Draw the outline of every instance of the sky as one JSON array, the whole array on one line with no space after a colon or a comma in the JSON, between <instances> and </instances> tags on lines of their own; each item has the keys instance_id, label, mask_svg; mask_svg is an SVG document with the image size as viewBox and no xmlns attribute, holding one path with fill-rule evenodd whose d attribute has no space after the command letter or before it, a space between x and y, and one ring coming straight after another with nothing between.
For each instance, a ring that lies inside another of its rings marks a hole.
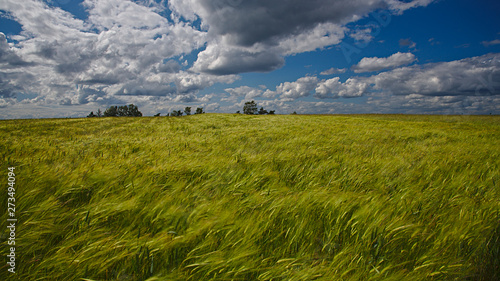
<instances>
[{"instance_id":1,"label":"sky","mask_svg":"<svg viewBox=\"0 0 500 281\"><path fill-rule=\"evenodd\" d=\"M91 111L104 110L109 106L135 104L145 116L162 115L189 107L203 107L206 113L234 113L242 110L245 102L253 100L266 110L275 110L276 114L346 114L369 113L436 114L500 114L500 1L492 0L186 0L0 0L0 119L86 117Z\"/></svg>"}]
</instances>

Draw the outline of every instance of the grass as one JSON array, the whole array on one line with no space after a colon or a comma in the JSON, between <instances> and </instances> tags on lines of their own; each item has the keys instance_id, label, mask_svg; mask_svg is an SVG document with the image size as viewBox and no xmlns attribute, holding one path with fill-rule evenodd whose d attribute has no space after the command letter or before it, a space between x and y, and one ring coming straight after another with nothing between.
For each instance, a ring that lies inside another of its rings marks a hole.
<instances>
[{"instance_id":1,"label":"grass","mask_svg":"<svg viewBox=\"0 0 500 281\"><path fill-rule=\"evenodd\" d=\"M100 118L53 120L1 120L0 166L6 183L8 166L16 167L16 215L18 219L16 233L17 275L11 275L5 262L0 267L0 280L368 280L500 280L500 118L496 116L433 116L379 115L319 116L290 115L286 116L255 116L220 114L204 114L178 118ZM7 221L7 188L0 195L1 221ZM8 230L3 226L0 253L4 258L10 249L6 242Z\"/></svg>"}]
</instances>

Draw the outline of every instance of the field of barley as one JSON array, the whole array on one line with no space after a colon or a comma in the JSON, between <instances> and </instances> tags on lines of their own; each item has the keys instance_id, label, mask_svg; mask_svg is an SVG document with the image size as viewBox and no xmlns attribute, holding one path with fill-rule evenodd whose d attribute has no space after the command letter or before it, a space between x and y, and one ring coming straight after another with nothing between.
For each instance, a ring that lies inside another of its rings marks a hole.
<instances>
[{"instance_id":1,"label":"field of barley","mask_svg":"<svg viewBox=\"0 0 500 281\"><path fill-rule=\"evenodd\" d=\"M0 194L1 245L0 280L149 280L301 280L500 280L500 116L347 115L343 116L201 114L182 117L166 117L6 120L0 121L0 177L3 184ZM15 167L16 227L16 274L8 272L7 181L8 167Z\"/></svg>"}]
</instances>

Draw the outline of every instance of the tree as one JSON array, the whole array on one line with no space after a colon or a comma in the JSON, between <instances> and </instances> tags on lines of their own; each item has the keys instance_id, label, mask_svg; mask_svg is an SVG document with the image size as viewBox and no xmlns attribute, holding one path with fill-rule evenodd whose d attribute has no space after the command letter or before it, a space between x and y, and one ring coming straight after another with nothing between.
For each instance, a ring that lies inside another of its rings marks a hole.
<instances>
[{"instance_id":1,"label":"tree","mask_svg":"<svg viewBox=\"0 0 500 281\"><path fill-rule=\"evenodd\" d=\"M127 106L119 106L117 109L117 115L121 117L123 117L127 116L128 108Z\"/></svg>"},{"instance_id":2,"label":"tree","mask_svg":"<svg viewBox=\"0 0 500 281\"><path fill-rule=\"evenodd\" d=\"M155 117L159 117L161 113L158 113L153 116Z\"/></svg>"},{"instance_id":3,"label":"tree","mask_svg":"<svg viewBox=\"0 0 500 281\"><path fill-rule=\"evenodd\" d=\"M195 114L202 114L206 112L203 111L203 107L200 107L196 109Z\"/></svg>"},{"instance_id":4,"label":"tree","mask_svg":"<svg viewBox=\"0 0 500 281\"><path fill-rule=\"evenodd\" d=\"M268 115L274 115L275 114L275 110L272 110L268 112Z\"/></svg>"},{"instance_id":5,"label":"tree","mask_svg":"<svg viewBox=\"0 0 500 281\"><path fill-rule=\"evenodd\" d=\"M267 110L265 110L262 106L261 108L258 112L259 116L260 115L268 114Z\"/></svg>"},{"instance_id":6,"label":"tree","mask_svg":"<svg viewBox=\"0 0 500 281\"><path fill-rule=\"evenodd\" d=\"M98 116L94 114L93 111L86 117L96 117Z\"/></svg>"},{"instance_id":7,"label":"tree","mask_svg":"<svg viewBox=\"0 0 500 281\"><path fill-rule=\"evenodd\" d=\"M241 114L239 110L235 113L237 114Z\"/></svg>"},{"instance_id":8,"label":"tree","mask_svg":"<svg viewBox=\"0 0 500 281\"><path fill-rule=\"evenodd\" d=\"M180 110L174 110L173 112L172 110L171 116L177 117L178 116L182 116L183 114L184 113Z\"/></svg>"},{"instance_id":9,"label":"tree","mask_svg":"<svg viewBox=\"0 0 500 281\"><path fill-rule=\"evenodd\" d=\"M103 115L101 110L99 108L97 112L97 117L102 117Z\"/></svg>"},{"instance_id":10,"label":"tree","mask_svg":"<svg viewBox=\"0 0 500 281\"><path fill-rule=\"evenodd\" d=\"M133 115L131 116L141 117L143 116L142 112L139 111L137 106L136 106L132 104L130 104L129 107L129 112Z\"/></svg>"},{"instance_id":11,"label":"tree","mask_svg":"<svg viewBox=\"0 0 500 281\"><path fill-rule=\"evenodd\" d=\"M191 113L191 107L185 107L184 111L186 115L190 115Z\"/></svg>"},{"instance_id":12,"label":"tree","mask_svg":"<svg viewBox=\"0 0 500 281\"><path fill-rule=\"evenodd\" d=\"M127 116L128 117L141 117L142 113L138 110L138 107L132 104L131 104L127 106L119 106L121 107L113 106L107 108L103 115L105 117L116 117L118 116L123 117Z\"/></svg>"},{"instance_id":13,"label":"tree","mask_svg":"<svg viewBox=\"0 0 500 281\"><path fill-rule=\"evenodd\" d=\"M118 115L118 110L117 106L110 106L110 107L106 109L103 115L105 116L103 117L117 117Z\"/></svg>"},{"instance_id":14,"label":"tree","mask_svg":"<svg viewBox=\"0 0 500 281\"><path fill-rule=\"evenodd\" d=\"M243 108L244 115L245 114L253 115L256 114L258 110L257 109L257 104L253 100L250 102L246 102Z\"/></svg>"},{"instance_id":15,"label":"tree","mask_svg":"<svg viewBox=\"0 0 500 281\"><path fill-rule=\"evenodd\" d=\"M124 116L133 117L142 117L142 113L138 110L138 107L132 104L129 104L127 108L127 106L123 106Z\"/></svg>"}]
</instances>

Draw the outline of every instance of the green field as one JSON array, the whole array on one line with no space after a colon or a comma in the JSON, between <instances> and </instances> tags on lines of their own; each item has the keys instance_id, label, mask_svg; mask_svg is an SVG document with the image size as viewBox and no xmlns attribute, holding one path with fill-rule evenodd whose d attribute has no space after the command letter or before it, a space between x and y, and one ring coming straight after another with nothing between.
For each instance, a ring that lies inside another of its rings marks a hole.
<instances>
[{"instance_id":1,"label":"green field","mask_svg":"<svg viewBox=\"0 0 500 281\"><path fill-rule=\"evenodd\" d=\"M500 116L432 116L374 115L318 116L296 115L254 116L226 114L202 114L182 117L104 118L0 121L1 139L0 147L2 188L0 194L0 205L2 226L0 280L358 280L500 280ZM7 184L8 167L15 167L16 229L16 274L8 273Z\"/></svg>"}]
</instances>

